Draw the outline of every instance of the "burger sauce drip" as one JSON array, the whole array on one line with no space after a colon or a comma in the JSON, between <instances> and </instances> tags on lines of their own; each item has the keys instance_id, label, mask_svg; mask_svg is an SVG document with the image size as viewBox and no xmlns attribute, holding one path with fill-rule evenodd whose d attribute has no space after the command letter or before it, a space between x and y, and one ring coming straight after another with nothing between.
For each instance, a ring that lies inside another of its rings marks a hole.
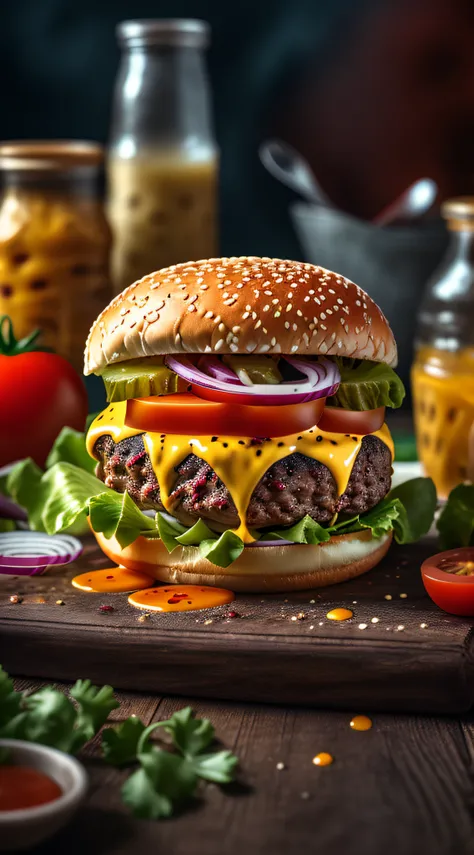
<instances>
[{"instance_id":1,"label":"burger sauce drip","mask_svg":"<svg viewBox=\"0 0 474 855\"><path fill-rule=\"evenodd\" d=\"M0 812L19 810L36 807L54 801L62 795L62 790L54 780L37 769L23 766L0 765Z\"/></svg>"},{"instance_id":2,"label":"burger sauce drip","mask_svg":"<svg viewBox=\"0 0 474 855\"><path fill-rule=\"evenodd\" d=\"M176 467L191 453L205 460L231 492L240 520L240 526L235 530L245 544L256 540L246 525L246 514L253 491L268 469L276 462L294 453L298 452L327 466L335 479L339 496L345 492L355 460L360 449L363 436L324 432L315 427L297 434L264 440L255 447L247 437L246 447L239 444L240 437L219 435L213 443L211 436L194 437L189 433L184 435L168 434L162 443L160 433L147 433L125 426L126 402L116 402L93 421L87 437L87 447L90 455L98 438L107 434L116 442L131 436L143 433L144 443L159 483L161 500L166 510L173 515L173 506L170 498L176 479ZM388 427L384 426L373 434L388 446L393 457L393 444Z\"/></svg>"},{"instance_id":3,"label":"burger sauce drip","mask_svg":"<svg viewBox=\"0 0 474 855\"><path fill-rule=\"evenodd\" d=\"M354 716L350 723L351 729L358 731L366 731L372 729L372 720L368 717L364 715L358 715Z\"/></svg>"},{"instance_id":4,"label":"burger sauce drip","mask_svg":"<svg viewBox=\"0 0 474 855\"><path fill-rule=\"evenodd\" d=\"M120 567L114 567L105 569L84 573L77 576L72 579L72 585L80 590L92 593L126 593L150 587L154 581L154 577L141 571L135 571Z\"/></svg>"},{"instance_id":5,"label":"burger sauce drip","mask_svg":"<svg viewBox=\"0 0 474 855\"><path fill-rule=\"evenodd\" d=\"M235 596L231 591L224 589L191 585L184 586L174 585L175 586L165 585L139 591L130 595L128 599L129 604L137 608L148 611L165 612L179 612L206 609L228 604L234 600Z\"/></svg>"},{"instance_id":6,"label":"burger sauce drip","mask_svg":"<svg viewBox=\"0 0 474 855\"><path fill-rule=\"evenodd\" d=\"M337 621L344 621L349 619L353 617L353 613L351 610L344 608L336 608L329 611L326 616L328 620Z\"/></svg>"}]
</instances>

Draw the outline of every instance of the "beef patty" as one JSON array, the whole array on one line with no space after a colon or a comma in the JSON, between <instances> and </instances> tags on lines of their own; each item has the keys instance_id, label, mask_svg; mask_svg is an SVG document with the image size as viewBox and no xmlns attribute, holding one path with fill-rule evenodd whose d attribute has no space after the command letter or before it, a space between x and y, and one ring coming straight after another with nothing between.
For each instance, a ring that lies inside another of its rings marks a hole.
<instances>
[{"instance_id":1,"label":"beef patty","mask_svg":"<svg viewBox=\"0 0 474 855\"><path fill-rule=\"evenodd\" d=\"M391 480L391 455L387 446L378 438L370 435L364 437L345 493L338 498L336 483L329 469L321 463L298 453L291 454L271 466L257 485L252 495L247 513L247 525L252 528L291 525L307 514L321 524L328 524L336 513L360 514L375 506L389 492ZM176 468L176 479L171 497L173 515L186 524L193 524L199 517L228 527L238 527L239 521L235 505L228 489L207 462L190 453ZM110 436L105 435L95 442L94 453L98 460L97 475L109 487L119 492L127 492L140 508L162 510L159 485L140 434L115 443Z\"/></svg>"}]
</instances>

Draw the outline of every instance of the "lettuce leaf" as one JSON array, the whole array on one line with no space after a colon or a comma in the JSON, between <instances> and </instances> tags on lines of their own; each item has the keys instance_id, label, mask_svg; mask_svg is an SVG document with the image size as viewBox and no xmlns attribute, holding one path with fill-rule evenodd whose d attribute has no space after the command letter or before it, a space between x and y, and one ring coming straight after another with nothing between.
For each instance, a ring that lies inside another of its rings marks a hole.
<instances>
[{"instance_id":1,"label":"lettuce leaf","mask_svg":"<svg viewBox=\"0 0 474 855\"><path fill-rule=\"evenodd\" d=\"M97 462L89 454L86 448L85 434L77 431L69 427L64 427L61 431L54 443L46 462L46 469L50 469L55 463L66 462L71 463L94 475Z\"/></svg>"},{"instance_id":2,"label":"lettuce leaf","mask_svg":"<svg viewBox=\"0 0 474 855\"><path fill-rule=\"evenodd\" d=\"M474 485L466 484L460 484L451 491L440 515L437 522L437 527L439 535L439 545L442 550L446 550L464 546L474 545Z\"/></svg>"},{"instance_id":3,"label":"lettuce leaf","mask_svg":"<svg viewBox=\"0 0 474 855\"><path fill-rule=\"evenodd\" d=\"M340 358L336 358L341 375L341 383L335 395L328 399L328 404L346 409L359 411L373 409L383 406L395 408L400 407L405 396L405 390L401 380L392 368L383 363L379 363Z\"/></svg>"},{"instance_id":4,"label":"lettuce leaf","mask_svg":"<svg viewBox=\"0 0 474 855\"><path fill-rule=\"evenodd\" d=\"M154 519L143 514L127 494L120 494L108 488L96 477L72 464L58 463L45 473L32 469L36 481L35 506L31 517L38 527L52 534L66 529L78 520L89 515L92 528L109 538L115 536L123 549L141 535L148 538L160 538L169 553L179 547L198 547L201 554L217 566L225 568L238 558L244 548L244 543L234 531L227 530L220 534L213 532L202 519L189 528L167 514L157 513ZM392 529L398 543L410 543L427 533L432 522L436 503L436 493L431 478L417 478L396 488L375 507L365 514L337 520L332 526L324 528L307 515L292 527L274 529L271 533L260 533L261 538L267 540L283 540L314 545L328 541L331 536L369 529L376 539ZM10 476L14 482L16 476L14 471ZM473 496L473 525L474 529L474 500Z\"/></svg>"}]
</instances>

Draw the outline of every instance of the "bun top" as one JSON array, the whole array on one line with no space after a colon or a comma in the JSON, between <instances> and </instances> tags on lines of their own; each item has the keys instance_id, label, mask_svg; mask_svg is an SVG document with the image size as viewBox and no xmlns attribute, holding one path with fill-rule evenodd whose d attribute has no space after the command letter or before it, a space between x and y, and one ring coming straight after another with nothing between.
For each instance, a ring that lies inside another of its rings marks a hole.
<instances>
[{"instance_id":1,"label":"bun top","mask_svg":"<svg viewBox=\"0 0 474 855\"><path fill-rule=\"evenodd\" d=\"M388 363L393 366L397 364L397 348L390 326L380 309L364 291L343 276L307 263L277 259L250 257L233 257L204 260L179 264L147 275L114 298L93 324L86 345L84 374L99 373L109 364L161 354L186 353L266 353L336 355Z\"/></svg>"}]
</instances>

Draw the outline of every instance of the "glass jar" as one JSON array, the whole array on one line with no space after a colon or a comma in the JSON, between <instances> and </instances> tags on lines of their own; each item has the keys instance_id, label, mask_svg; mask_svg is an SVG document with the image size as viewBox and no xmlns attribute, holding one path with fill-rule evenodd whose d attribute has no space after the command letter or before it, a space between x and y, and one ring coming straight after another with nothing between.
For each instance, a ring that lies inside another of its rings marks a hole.
<instances>
[{"instance_id":1,"label":"glass jar","mask_svg":"<svg viewBox=\"0 0 474 855\"><path fill-rule=\"evenodd\" d=\"M474 197L462 197L446 201L441 209L452 237L445 260L428 284L419 315L416 355L412 371L412 384L418 453L426 473L433 478L440 498L446 498L452 488L466 479L474 480Z\"/></svg>"},{"instance_id":2,"label":"glass jar","mask_svg":"<svg viewBox=\"0 0 474 855\"><path fill-rule=\"evenodd\" d=\"M210 98L203 53L209 39L209 27L205 22L192 20L123 21L117 31L123 55L115 90L108 168L109 199L108 210L114 236L112 271L115 291L119 292L140 277L168 265L217 255L217 186L218 154L212 128Z\"/></svg>"},{"instance_id":3,"label":"glass jar","mask_svg":"<svg viewBox=\"0 0 474 855\"><path fill-rule=\"evenodd\" d=\"M109 266L111 236L98 193L98 178L103 159L103 149L95 143L67 142L16 142L0 143L0 179L2 186L0 205L0 316L6 314L12 319L15 334L19 339L38 328L42 331L41 344L48 346L69 360L82 373L84 345L92 322L111 297Z\"/></svg>"}]
</instances>

